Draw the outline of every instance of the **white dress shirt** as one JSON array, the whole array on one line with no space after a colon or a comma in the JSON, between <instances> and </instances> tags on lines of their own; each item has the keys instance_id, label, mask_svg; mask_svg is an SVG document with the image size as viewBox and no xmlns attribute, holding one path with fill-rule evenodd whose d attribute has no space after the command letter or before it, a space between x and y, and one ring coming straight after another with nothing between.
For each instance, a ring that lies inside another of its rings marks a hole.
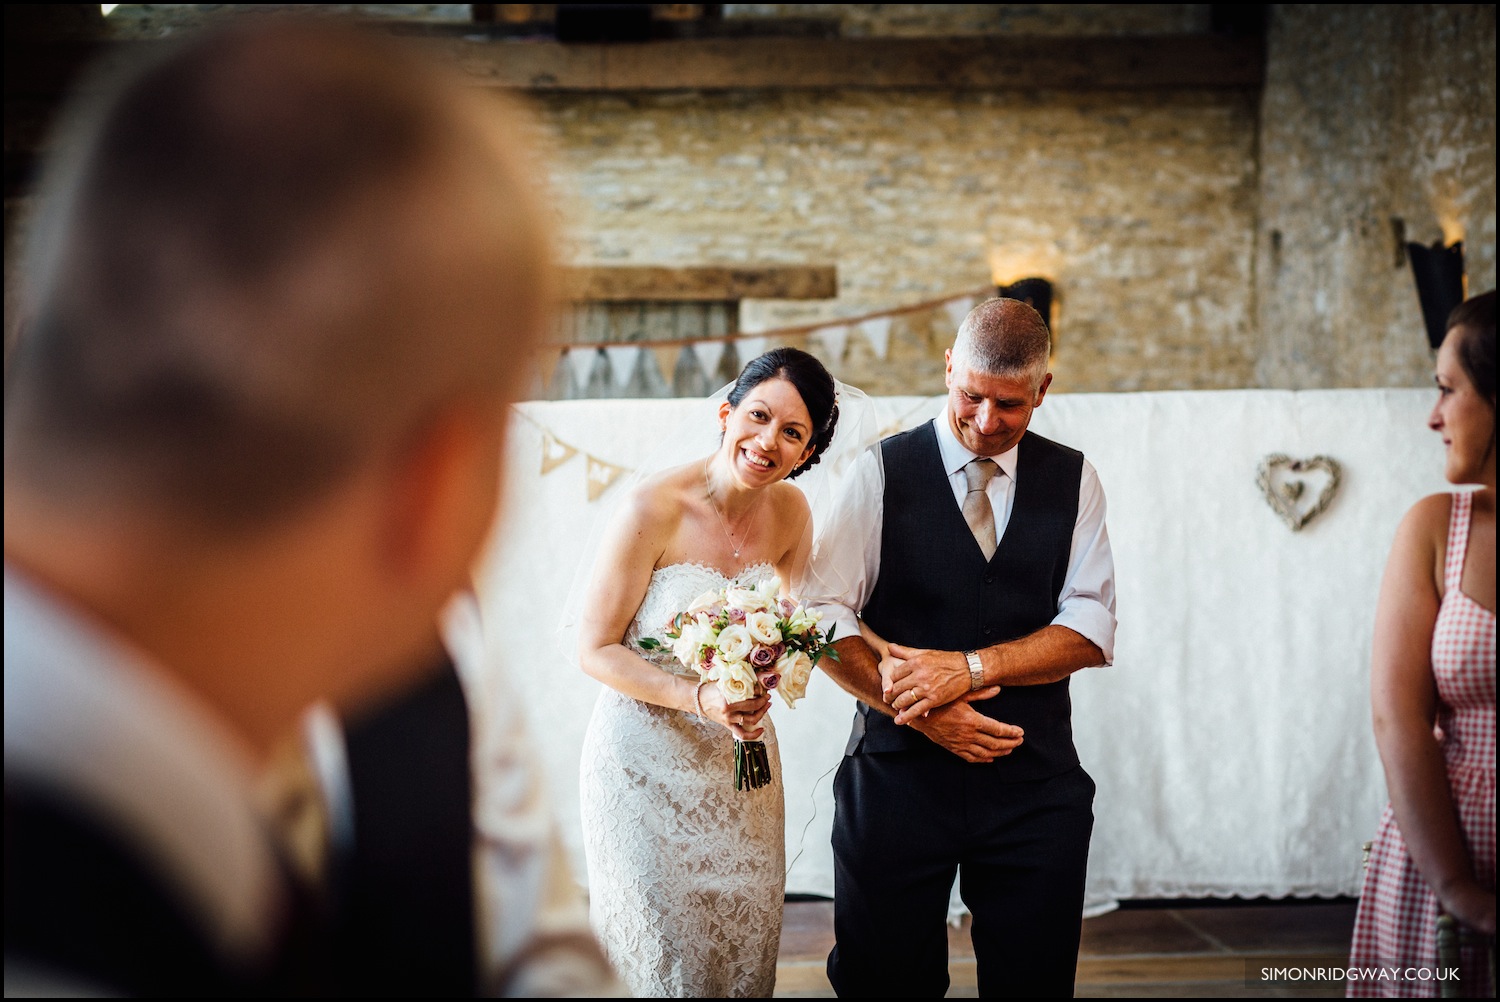
<instances>
[{"instance_id":1,"label":"white dress shirt","mask_svg":"<svg viewBox=\"0 0 1500 1002\"><path fill-rule=\"evenodd\" d=\"M862 454L854 464L827 526L820 532L804 593L824 614L823 628L836 628L836 639L859 633L858 614L871 597L879 576L883 519L884 475L878 446ZM1101 648L1106 665L1112 664L1116 623L1113 561L1105 521L1106 500L1094 468L1085 458L1080 481L1078 510L1067 569L1052 625L1068 627ZM956 439L946 408L934 421L939 452L957 508L961 509L968 488L964 467L978 456ZM1007 529L1014 501L1019 445L993 459L1000 469L985 488L993 510L997 543ZM901 643L903 638L889 637L890 642Z\"/></svg>"}]
</instances>

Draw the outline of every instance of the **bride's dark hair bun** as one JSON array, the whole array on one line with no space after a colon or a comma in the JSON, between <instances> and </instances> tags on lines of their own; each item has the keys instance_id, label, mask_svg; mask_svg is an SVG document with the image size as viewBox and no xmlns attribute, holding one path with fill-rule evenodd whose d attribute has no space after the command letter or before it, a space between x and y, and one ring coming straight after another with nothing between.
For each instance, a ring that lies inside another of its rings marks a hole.
<instances>
[{"instance_id":1,"label":"bride's dark hair bun","mask_svg":"<svg viewBox=\"0 0 1500 1002\"><path fill-rule=\"evenodd\" d=\"M788 480L817 465L832 440L838 422L838 407L835 382L832 376L815 356L795 348L783 347L771 350L750 361L743 369L727 398L732 407L737 407L749 392L767 380L779 378L789 381L799 394L813 422L812 444L815 449L808 460L789 474Z\"/></svg>"}]
</instances>

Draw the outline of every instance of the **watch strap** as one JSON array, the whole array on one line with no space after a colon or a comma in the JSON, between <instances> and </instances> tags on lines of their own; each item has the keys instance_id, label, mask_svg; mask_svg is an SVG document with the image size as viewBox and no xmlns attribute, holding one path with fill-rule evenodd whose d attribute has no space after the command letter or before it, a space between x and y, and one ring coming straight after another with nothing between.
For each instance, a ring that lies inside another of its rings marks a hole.
<instances>
[{"instance_id":1,"label":"watch strap","mask_svg":"<svg viewBox=\"0 0 1500 1002\"><path fill-rule=\"evenodd\" d=\"M979 654L973 650L963 652L967 662L970 676L970 691L976 691L984 687L983 667Z\"/></svg>"}]
</instances>

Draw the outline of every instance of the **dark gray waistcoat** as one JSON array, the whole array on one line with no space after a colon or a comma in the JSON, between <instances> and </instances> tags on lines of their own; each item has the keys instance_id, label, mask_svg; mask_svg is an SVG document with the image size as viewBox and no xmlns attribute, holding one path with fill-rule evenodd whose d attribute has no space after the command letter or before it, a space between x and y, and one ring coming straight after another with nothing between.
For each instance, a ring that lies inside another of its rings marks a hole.
<instances>
[{"instance_id":1,"label":"dark gray waistcoat","mask_svg":"<svg viewBox=\"0 0 1500 1002\"><path fill-rule=\"evenodd\" d=\"M884 638L907 646L956 651L982 648L1030 634L1050 624L1056 613L1069 559L1077 513L1083 454L1029 432L1020 440L1012 514L992 560L986 562L954 499L939 453L935 428L930 422L881 443L885 477L882 547L878 582L861 615ZM1005 687L998 697L974 704L980 713L1024 728L1025 740L1013 753L988 765L1015 781L1041 779L1061 773L1079 763L1072 738L1068 679L1042 685ZM864 753L938 748L921 734L861 705L865 736L851 745Z\"/></svg>"}]
</instances>

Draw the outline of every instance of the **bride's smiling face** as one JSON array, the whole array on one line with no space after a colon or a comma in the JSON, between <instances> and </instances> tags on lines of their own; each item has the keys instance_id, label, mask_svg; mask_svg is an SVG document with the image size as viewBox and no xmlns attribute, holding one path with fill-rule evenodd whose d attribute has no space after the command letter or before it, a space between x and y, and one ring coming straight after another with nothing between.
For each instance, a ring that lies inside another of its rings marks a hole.
<instances>
[{"instance_id":1,"label":"bride's smiling face","mask_svg":"<svg viewBox=\"0 0 1500 1002\"><path fill-rule=\"evenodd\" d=\"M720 407L721 427L724 433L723 449L737 480L747 487L759 487L784 479L811 454L813 437L812 419L800 395L792 383L779 377L763 381L747 392L737 407L725 402Z\"/></svg>"}]
</instances>

